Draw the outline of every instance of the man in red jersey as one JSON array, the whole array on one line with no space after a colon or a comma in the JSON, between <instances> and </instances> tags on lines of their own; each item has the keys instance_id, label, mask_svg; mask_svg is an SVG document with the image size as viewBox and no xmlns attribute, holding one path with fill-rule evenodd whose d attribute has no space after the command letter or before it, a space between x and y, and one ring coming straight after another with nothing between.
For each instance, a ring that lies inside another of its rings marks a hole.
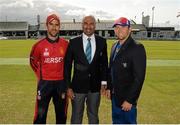
<instances>
[{"instance_id":1,"label":"man in red jersey","mask_svg":"<svg viewBox=\"0 0 180 125\"><path fill-rule=\"evenodd\" d=\"M64 58L68 44L69 43L65 40L59 37L60 22L60 18L55 14L49 14L51 15L47 16L46 22L47 30L47 37L37 42L32 48L30 56L30 64L38 79L37 92L36 103L33 123L36 124L38 123L45 124L46 122L47 113L50 100L53 99L54 107L55 107L56 121L57 124L65 124L66 122L67 114L66 116L67 106L66 91L67 87L64 81L64 75L63 77L64 67Z\"/></svg>"}]
</instances>

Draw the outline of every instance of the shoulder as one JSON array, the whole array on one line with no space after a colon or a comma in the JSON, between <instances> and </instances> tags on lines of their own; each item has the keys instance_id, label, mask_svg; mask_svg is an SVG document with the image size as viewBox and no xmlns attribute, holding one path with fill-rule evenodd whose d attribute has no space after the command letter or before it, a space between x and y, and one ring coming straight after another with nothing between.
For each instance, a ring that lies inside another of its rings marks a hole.
<instances>
[{"instance_id":1,"label":"shoulder","mask_svg":"<svg viewBox=\"0 0 180 125\"><path fill-rule=\"evenodd\" d=\"M137 41L134 41L133 48L133 53L145 53L145 48L143 44Z\"/></svg>"},{"instance_id":2,"label":"shoulder","mask_svg":"<svg viewBox=\"0 0 180 125\"><path fill-rule=\"evenodd\" d=\"M66 39L62 38L59 38L59 42L57 43L59 43L59 47L64 49L65 51L67 48L69 43Z\"/></svg>"},{"instance_id":3,"label":"shoulder","mask_svg":"<svg viewBox=\"0 0 180 125\"><path fill-rule=\"evenodd\" d=\"M106 39L100 36L96 35L95 36L95 40L98 45L102 47L102 48L106 46L107 47Z\"/></svg>"},{"instance_id":4,"label":"shoulder","mask_svg":"<svg viewBox=\"0 0 180 125\"><path fill-rule=\"evenodd\" d=\"M72 41L76 41L82 38L82 35L78 35L78 36L73 37L69 40Z\"/></svg>"},{"instance_id":5,"label":"shoulder","mask_svg":"<svg viewBox=\"0 0 180 125\"><path fill-rule=\"evenodd\" d=\"M66 46L70 43L65 39L63 38L59 38L60 42L62 42L64 46L65 44Z\"/></svg>"},{"instance_id":6,"label":"shoulder","mask_svg":"<svg viewBox=\"0 0 180 125\"><path fill-rule=\"evenodd\" d=\"M41 38L43 39L39 39L36 44L43 44L44 41L45 43L46 39L47 38Z\"/></svg>"},{"instance_id":7,"label":"shoulder","mask_svg":"<svg viewBox=\"0 0 180 125\"><path fill-rule=\"evenodd\" d=\"M106 39L98 35L95 35L95 39L102 41L106 41Z\"/></svg>"},{"instance_id":8,"label":"shoulder","mask_svg":"<svg viewBox=\"0 0 180 125\"><path fill-rule=\"evenodd\" d=\"M138 41L135 41L134 39L135 47L139 49L141 48L144 48L144 45Z\"/></svg>"},{"instance_id":9,"label":"shoulder","mask_svg":"<svg viewBox=\"0 0 180 125\"><path fill-rule=\"evenodd\" d=\"M41 38L43 39L39 39L33 46L33 49L41 47L41 45L45 42L46 38Z\"/></svg>"},{"instance_id":10,"label":"shoulder","mask_svg":"<svg viewBox=\"0 0 180 125\"><path fill-rule=\"evenodd\" d=\"M82 41L82 35L78 35L80 36L72 37L69 41L69 45L76 45Z\"/></svg>"}]
</instances>

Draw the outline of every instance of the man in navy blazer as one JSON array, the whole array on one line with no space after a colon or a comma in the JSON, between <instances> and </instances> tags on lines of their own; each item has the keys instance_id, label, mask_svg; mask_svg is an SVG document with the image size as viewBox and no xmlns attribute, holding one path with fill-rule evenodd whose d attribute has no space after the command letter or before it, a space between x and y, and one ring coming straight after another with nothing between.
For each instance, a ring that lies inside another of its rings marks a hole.
<instances>
[{"instance_id":1,"label":"man in navy blazer","mask_svg":"<svg viewBox=\"0 0 180 125\"><path fill-rule=\"evenodd\" d=\"M106 92L108 99L111 95L112 103L112 119L114 124L135 124L137 123L136 119L137 115L137 108L136 110L137 101L141 91L145 77L146 67L146 54L145 49L143 45L135 41L131 36L131 31L130 22L127 18L123 17L121 17L115 21L113 27L114 27L114 31L118 39L118 40L112 47L110 60L109 71L108 89Z\"/></svg>"},{"instance_id":2,"label":"man in navy blazer","mask_svg":"<svg viewBox=\"0 0 180 125\"><path fill-rule=\"evenodd\" d=\"M99 122L98 111L100 103L100 92L104 93L107 85L107 73L108 65L107 52L107 48L106 39L94 34L96 25L96 21L94 17L92 16L87 16L83 18L82 25L83 32L82 35L76 37L70 40L65 59L65 68L64 72L65 80L69 87L67 93L68 97L72 100L72 110L71 123L74 124L81 124L82 122L84 107L85 102L86 102L87 108L87 112L88 120L89 124L98 124ZM72 79L71 81L71 77L72 63L74 68L73 73Z\"/></svg>"}]
</instances>

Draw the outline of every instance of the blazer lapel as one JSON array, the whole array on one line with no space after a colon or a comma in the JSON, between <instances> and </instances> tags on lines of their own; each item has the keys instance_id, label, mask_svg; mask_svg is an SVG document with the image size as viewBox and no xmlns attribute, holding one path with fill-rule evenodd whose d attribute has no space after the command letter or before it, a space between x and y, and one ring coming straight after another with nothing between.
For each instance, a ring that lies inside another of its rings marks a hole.
<instances>
[{"instance_id":1,"label":"blazer lapel","mask_svg":"<svg viewBox=\"0 0 180 125\"><path fill-rule=\"evenodd\" d=\"M95 60L98 54L98 52L101 46L99 44L98 38L95 34L95 45L96 43L95 53L91 63Z\"/></svg>"},{"instance_id":2,"label":"blazer lapel","mask_svg":"<svg viewBox=\"0 0 180 125\"><path fill-rule=\"evenodd\" d=\"M113 60L113 57L115 52L114 52L116 48L118 42L117 42L113 44L110 55L110 62L114 61Z\"/></svg>"},{"instance_id":3,"label":"blazer lapel","mask_svg":"<svg viewBox=\"0 0 180 125\"><path fill-rule=\"evenodd\" d=\"M113 61L121 54L124 49L122 46L115 57L115 59Z\"/></svg>"},{"instance_id":4,"label":"blazer lapel","mask_svg":"<svg viewBox=\"0 0 180 125\"><path fill-rule=\"evenodd\" d=\"M115 58L119 56L121 53L122 55L122 52L128 48L132 42L131 43L132 39L130 36L129 36L125 43L122 45ZM115 59L114 58L114 60L115 60Z\"/></svg>"}]
</instances>

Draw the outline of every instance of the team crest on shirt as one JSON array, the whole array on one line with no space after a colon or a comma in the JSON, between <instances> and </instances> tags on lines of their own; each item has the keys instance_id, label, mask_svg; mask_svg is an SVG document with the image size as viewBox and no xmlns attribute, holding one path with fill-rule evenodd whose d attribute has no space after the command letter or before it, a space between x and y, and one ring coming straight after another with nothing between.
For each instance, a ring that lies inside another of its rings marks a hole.
<instances>
[{"instance_id":1,"label":"team crest on shirt","mask_svg":"<svg viewBox=\"0 0 180 125\"><path fill-rule=\"evenodd\" d=\"M45 56L49 56L48 48L45 48L43 55Z\"/></svg>"},{"instance_id":2,"label":"team crest on shirt","mask_svg":"<svg viewBox=\"0 0 180 125\"><path fill-rule=\"evenodd\" d=\"M61 46L59 50L60 54L60 55L64 55L64 50Z\"/></svg>"}]
</instances>

